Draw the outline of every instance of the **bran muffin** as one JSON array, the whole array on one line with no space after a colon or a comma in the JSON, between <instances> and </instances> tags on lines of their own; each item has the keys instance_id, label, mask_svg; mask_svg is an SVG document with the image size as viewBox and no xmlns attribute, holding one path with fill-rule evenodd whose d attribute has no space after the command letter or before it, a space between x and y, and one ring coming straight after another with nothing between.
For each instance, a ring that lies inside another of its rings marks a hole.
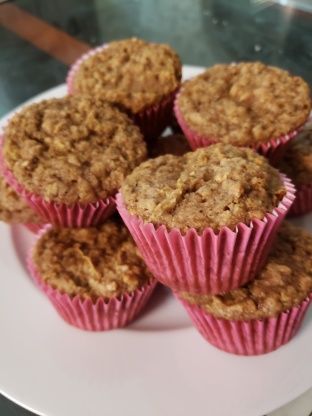
<instances>
[{"instance_id":1,"label":"bran muffin","mask_svg":"<svg viewBox=\"0 0 312 416\"><path fill-rule=\"evenodd\" d=\"M260 350L254 350L253 353L262 353L274 349L288 341L297 329L299 324L298 319L300 314L304 313L312 297L312 234L286 222L281 227L272 250L264 267L258 274L254 280L246 285L233 291L215 296L204 296L187 293L179 293L178 297L182 300L195 324L203 335L213 344L230 352L241 353L240 349L244 343L248 344L252 338L257 339ZM217 334L214 329L217 325L224 330L223 340L228 340L227 331L230 326L233 332L237 322L237 330L245 323L245 341L243 336L236 340L234 336L227 346L225 341L221 341L222 335ZM273 330L273 324L278 325L279 321L287 327L283 329L284 335L282 340L277 340L279 331L277 327ZM266 341L263 345L258 340L263 336ZM290 318L293 314L296 319L289 319L285 324L285 318ZM260 334L261 329L265 330L266 334ZM246 349L248 353L248 345L243 345Z\"/></svg>"},{"instance_id":2,"label":"bran muffin","mask_svg":"<svg viewBox=\"0 0 312 416\"><path fill-rule=\"evenodd\" d=\"M276 139L282 140L284 136L290 135L305 123L309 116L311 105L310 89L307 83L298 76L294 76L284 70L257 62L245 62L231 65L220 64L209 68L202 74L184 83L176 100L175 112L179 123L194 149L215 142L228 143L239 146L257 147L269 144ZM195 136L193 142L191 131ZM263 147L261 151L269 150Z\"/></svg>"},{"instance_id":3,"label":"bran muffin","mask_svg":"<svg viewBox=\"0 0 312 416\"><path fill-rule=\"evenodd\" d=\"M146 158L146 146L139 130L128 117L109 103L100 102L91 97L78 95L44 101L26 107L12 118L6 127L4 135L3 156L9 179L18 191L26 191L33 206L33 197L38 197L39 213L41 213L42 201L53 204L54 213L47 220L52 223L58 216L57 205L87 207L91 204L96 204L96 209L105 209L104 202L108 199L107 207L113 204L111 200L127 175ZM65 226L70 224L60 222Z\"/></svg>"},{"instance_id":4,"label":"bran muffin","mask_svg":"<svg viewBox=\"0 0 312 416\"><path fill-rule=\"evenodd\" d=\"M137 113L161 101L163 97L173 92L179 87L181 78L181 64L178 56L170 46L162 44L151 43L135 38L111 42L94 53L80 63L73 75L72 84L72 93L91 94L105 100L119 104L133 114Z\"/></svg>"},{"instance_id":5,"label":"bran muffin","mask_svg":"<svg viewBox=\"0 0 312 416\"><path fill-rule=\"evenodd\" d=\"M173 154L171 155L181 156L187 152L191 151L191 149L186 138L183 134L171 134L167 136L161 136L157 138L153 144L150 149L150 157L156 157L167 154Z\"/></svg>"},{"instance_id":6,"label":"bran muffin","mask_svg":"<svg viewBox=\"0 0 312 416\"><path fill-rule=\"evenodd\" d=\"M295 201L291 209L290 214L297 215L302 215L312 211L312 127L305 129L291 142L289 147L279 165L280 170L286 173L293 181L297 189Z\"/></svg>"},{"instance_id":7,"label":"bran muffin","mask_svg":"<svg viewBox=\"0 0 312 416\"><path fill-rule=\"evenodd\" d=\"M286 193L285 187L277 170L270 166L267 160L250 149L221 144L216 144L207 148L187 153L181 157L170 155L166 155L146 161L136 168L126 179L121 188L125 204L130 214L136 215L146 222L150 222L157 226L163 224L169 229L177 228L184 232L194 227L199 233L209 226L218 232L224 226L234 229L237 224L242 222L247 224L254 218L262 219L266 213L272 211L279 203Z\"/></svg>"},{"instance_id":8,"label":"bran muffin","mask_svg":"<svg viewBox=\"0 0 312 416\"><path fill-rule=\"evenodd\" d=\"M38 226L43 222L41 218L26 204L6 182L2 176L0 176L0 221L12 224L38 224Z\"/></svg>"},{"instance_id":9,"label":"bran muffin","mask_svg":"<svg viewBox=\"0 0 312 416\"><path fill-rule=\"evenodd\" d=\"M84 303L95 306L101 304L101 308L96 311L99 328L88 328L81 324L84 329L106 329L105 325L115 327L117 316L124 322L133 319L133 313L137 314L150 295L155 285L155 281L147 270L130 235L125 227L117 220L109 220L103 224L96 227L74 229L70 228L55 229L49 228L39 238L32 251L30 269L34 278L48 295L56 307L60 311L65 303L65 308L73 308L75 317L69 322L77 326L77 317L79 313L79 308L76 309L75 302L81 307Z\"/></svg>"},{"instance_id":10,"label":"bran muffin","mask_svg":"<svg viewBox=\"0 0 312 416\"><path fill-rule=\"evenodd\" d=\"M74 64L67 77L68 90L70 94L84 93L94 96L116 104L128 113L140 128L147 142L157 137L172 120L172 111L175 94L180 85L181 77L181 62L175 51L168 45L151 43L135 38L111 42L84 55Z\"/></svg>"},{"instance_id":11,"label":"bran muffin","mask_svg":"<svg viewBox=\"0 0 312 416\"><path fill-rule=\"evenodd\" d=\"M187 291L198 294L217 294L234 289L252 279L264 263L277 230L289 209L294 198L294 188L290 181L271 166L266 159L250 149L221 144L217 144L180 156L166 155L144 162L127 177L117 197L117 209L135 240L147 265L156 278L175 291Z\"/></svg>"}]
</instances>

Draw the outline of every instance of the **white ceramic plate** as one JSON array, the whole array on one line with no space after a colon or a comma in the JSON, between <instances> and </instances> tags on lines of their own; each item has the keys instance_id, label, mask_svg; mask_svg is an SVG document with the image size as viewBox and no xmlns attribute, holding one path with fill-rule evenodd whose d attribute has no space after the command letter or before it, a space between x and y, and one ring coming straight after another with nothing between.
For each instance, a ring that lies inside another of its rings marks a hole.
<instances>
[{"instance_id":1,"label":"white ceramic plate","mask_svg":"<svg viewBox=\"0 0 312 416\"><path fill-rule=\"evenodd\" d=\"M32 235L21 226L9 227L1 223L0 228L0 392L17 403L40 414L51 416L81 416L101 414L116 416L183 416L207 414L215 416L260 416L292 400L312 386L312 363L311 356L312 334L312 309L308 315L297 337L287 345L268 355L257 357L240 357L221 352L205 342L192 326L185 312L165 288L160 288L141 318L126 329L103 333L88 333L69 326L60 319L50 304L32 283L25 270L24 257L33 239ZM66 90L64 84L37 96L34 100L62 96ZM306 216L297 221L312 231L312 216ZM185 78L200 72L200 68L184 67Z\"/></svg>"}]
</instances>

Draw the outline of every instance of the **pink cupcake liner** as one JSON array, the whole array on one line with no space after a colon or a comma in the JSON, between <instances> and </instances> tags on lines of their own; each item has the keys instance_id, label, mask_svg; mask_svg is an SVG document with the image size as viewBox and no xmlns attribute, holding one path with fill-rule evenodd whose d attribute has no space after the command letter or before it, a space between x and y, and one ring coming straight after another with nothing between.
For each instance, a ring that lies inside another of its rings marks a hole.
<instances>
[{"instance_id":1,"label":"pink cupcake liner","mask_svg":"<svg viewBox=\"0 0 312 416\"><path fill-rule=\"evenodd\" d=\"M120 193L116 197L118 211L133 237L145 262L153 275L162 283L175 291L184 291L201 294L216 294L229 291L238 287L253 279L262 266L266 259L277 231L281 223L293 202L295 189L291 182L285 175L281 175L287 192L277 208L266 214L262 220L256 219L251 221L249 225L240 223L234 231L224 226L218 233L207 227L200 236L195 229L188 230L183 236L178 229L169 230L163 225L156 227L151 223L145 223L139 218L129 213L126 208Z\"/></svg>"},{"instance_id":2,"label":"pink cupcake liner","mask_svg":"<svg viewBox=\"0 0 312 416\"><path fill-rule=\"evenodd\" d=\"M312 184L308 184L310 185L303 185L297 186L296 195L295 201L294 202L290 209L289 214L291 216L295 216L304 215L310 212L312 212Z\"/></svg>"},{"instance_id":3,"label":"pink cupcake liner","mask_svg":"<svg viewBox=\"0 0 312 416\"><path fill-rule=\"evenodd\" d=\"M267 142L258 144L255 146L245 146L253 148L260 154L268 158L274 166L278 161L282 159L292 139L296 137L300 129L299 128L277 138L274 138ZM177 120L184 134L188 140L192 149L194 150L198 148L206 147L219 141L214 138L209 138L197 133L189 127L181 112L179 107L177 103L178 96L176 96L174 107L174 112Z\"/></svg>"},{"instance_id":4,"label":"pink cupcake liner","mask_svg":"<svg viewBox=\"0 0 312 416\"><path fill-rule=\"evenodd\" d=\"M152 140L160 136L167 126L171 125L172 119L173 105L176 93L176 90L166 96L158 103L152 106L146 108L141 111L133 116L133 121L139 126L144 137L147 143L150 144Z\"/></svg>"},{"instance_id":5,"label":"pink cupcake liner","mask_svg":"<svg viewBox=\"0 0 312 416\"><path fill-rule=\"evenodd\" d=\"M221 318L217 318L196 305L192 305L183 299L176 295L185 308L195 326L202 336L211 344L221 350L234 354L247 356L265 354L273 351L290 341L295 335L299 329L312 299L312 294L301 303L301 304L281 313L276 317L262 319L242 320L226 320Z\"/></svg>"},{"instance_id":6,"label":"pink cupcake liner","mask_svg":"<svg viewBox=\"0 0 312 416\"><path fill-rule=\"evenodd\" d=\"M40 196L29 191L19 183L9 168L5 164L2 153L2 144L0 147L0 170L8 184L14 189L16 193L22 197L31 208L41 216L43 220L56 226L69 227L88 227L103 223L116 209L116 204L115 197L111 196L105 199L83 205L77 203L71 206L64 204L46 201ZM0 142L2 142L0 136Z\"/></svg>"},{"instance_id":7,"label":"pink cupcake liner","mask_svg":"<svg viewBox=\"0 0 312 416\"><path fill-rule=\"evenodd\" d=\"M158 103L147 107L136 114L128 114L131 119L139 126L146 141L149 142L153 139L157 138L172 121L172 117L173 105L177 90L175 90L167 95ZM105 44L93 49L84 54L71 66L66 79L68 94L74 94L73 82L76 73L82 63L92 56L106 48L110 44Z\"/></svg>"},{"instance_id":8,"label":"pink cupcake liner","mask_svg":"<svg viewBox=\"0 0 312 416\"><path fill-rule=\"evenodd\" d=\"M104 331L124 327L136 318L148 301L158 282L154 279L150 280L147 284L136 290L111 299L106 299L99 297L95 302L90 299L85 299L77 295L72 297L55 289L51 286L45 283L32 260L32 248L27 259L27 267L34 281L39 288L49 299L61 317L69 324L84 330L95 331ZM46 226L37 234L38 238L48 230L50 226Z\"/></svg>"},{"instance_id":9,"label":"pink cupcake liner","mask_svg":"<svg viewBox=\"0 0 312 416\"><path fill-rule=\"evenodd\" d=\"M28 230L35 234L37 234L42 228L46 226L46 224L40 224L30 223L27 223L23 224Z\"/></svg>"}]
</instances>

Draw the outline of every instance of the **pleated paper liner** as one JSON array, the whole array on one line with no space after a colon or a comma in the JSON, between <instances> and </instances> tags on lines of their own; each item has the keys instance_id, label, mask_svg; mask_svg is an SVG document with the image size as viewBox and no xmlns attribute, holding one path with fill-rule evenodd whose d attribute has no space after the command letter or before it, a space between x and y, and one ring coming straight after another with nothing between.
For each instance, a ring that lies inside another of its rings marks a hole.
<instances>
[{"instance_id":1,"label":"pleated paper liner","mask_svg":"<svg viewBox=\"0 0 312 416\"><path fill-rule=\"evenodd\" d=\"M253 148L260 154L268 158L274 166L284 155L290 143L290 141L296 137L300 129L296 129L286 134L281 136L277 138L273 138L267 142L258 144L254 146L245 146ZM174 105L174 112L177 120L184 134L188 140L192 149L194 150L198 148L205 147L218 142L215 138L207 137L197 133L188 125L181 112L177 103L178 96L176 97Z\"/></svg>"},{"instance_id":2,"label":"pleated paper liner","mask_svg":"<svg viewBox=\"0 0 312 416\"><path fill-rule=\"evenodd\" d=\"M163 97L161 101L145 108L136 114L128 114L131 119L139 126L145 139L148 144L160 135L167 126L171 124L172 120L173 105L177 90L176 90ZM105 44L93 49L82 55L71 67L68 73L66 81L67 85L68 94L74 94L73 84L75 75L82 62L106 48L110 44Z\"/></svg>"},{"instance_id":3,"label":"pleated paper liner","mask_svg":"<svg viewBox=\"0 0 312 416\"><path fill-rule=\"evenodd\" d=\"M46 224L27 223L26 223L24 224L23 224L28 230L35 234L37 234L42 228L46 226Z\"/></svg>"},{"instance_id":4,"label":"pleated paper liner","mask_svg":"<svg viewBox=\"0 0 312 416\"><path fill-rule=\"evenodd\" d=\"M95 301L78 296L73 297L61 292L44 282L32 260L32 256L33 248L32 248L27 259L27 267L35 283L40 289L49 299L60 316L69 324L84 330L93 331L104 331L124 327L134 320L140 313L148 301L158 282L154 279L151 280L137 290L109 299L100 297ZM46 226L37 234L38 238L49 230L50 226Z\"/></svg>"},{"instance_id":5,"label":"pleated paper liner","mask_svg":"<svg viewBox=\"0 0 312 416\"><path fill-rule=\"evenodd\" d=\"M150 223L146 223L134 215L130 214L127 210L120 192L116 198L118 211L136 243L144 260L152 274L163 284L178 292L185 291L197 294L216 294L229 291L238 287L253 279L264 263L270 249L279 226L287 213L294 199L294 187L289 179L284 175L280 175L288 192L273 212L267 213L262 220L256 219L247 224L239 223L234 231L224 226L218 233L208 226L200 235L194 228L183 234L177 229L168 230L163 224L157 227Z\"/></svg>"},{"instance_id":6,"label":"pleated paper liner","mask_svg":"<svg viewBox=\"0 0 312 416\"><path fill-rule=\"evenodd\" d=\"M311 212L312 212L312 184L308 184L310 185L300 185L296 187L296 197L294 202L290 209L289 214L291 216L298 216L307 214Z\"/></svg>"},{"instance_id":7,"label":"pleated paper liner","mask_svg":"<svg viewBox=\"0 0 312 416\"><path fill-rule=\"evenodd\" d=\"M197 329L206 340L211 344L221 350L234 354L247 356L265 354L273 351L290 341L295 336L301 325L312 298L312 294L300 304L282 313L275 317L270 317L263 319L241 320L228 320L217 318L205 311L197 305L193 305L175 295L180 300Z\"/></svg>"},{"instance_id":8,"label":"pleated paper liner","mask_svg":"<svg viewBox=\"0 0 312 416\"><path fill-rule=\"evenodd\" d=\"M8 184L13 188L18 195L24 199L31 208L41 216L45 222L56 226L69 227L87 227L97 225L103 223L116 209L116 204L115 197L111 196L105 199L83 205L78 203L70 206L65 204L46 201L40 196L29 191L21 184L17 180L10 169L6 165L3 159L2 150L2 144L0 144L0 170ZM3 143L3 141L0 136L0 143Z\"/></svg>"}]
</instances>

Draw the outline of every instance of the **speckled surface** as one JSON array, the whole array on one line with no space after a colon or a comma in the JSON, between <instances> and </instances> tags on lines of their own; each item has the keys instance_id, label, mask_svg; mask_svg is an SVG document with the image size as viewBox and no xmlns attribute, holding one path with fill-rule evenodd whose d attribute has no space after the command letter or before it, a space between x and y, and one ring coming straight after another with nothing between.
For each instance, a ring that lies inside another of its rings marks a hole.
<instances>
[{"instance_id":1,"label":"speckled surface","mask_svg":"<svg viewBox=\"0 0 312 416\"><path fill-rule=\"evenodd\" d=\"M288 69L305 78L308 82L312 84L312 14L272 5L272 2L239 0L118 0L91 0L87 2L82 0L51 1L45 0L18 0L12 2L80 40L93 45L99 44L112 39L137 36L150 40L170 43L180 53L183 63L208 66L218 62L229 62L243 60L259 60ZM40 92L64 82L67 69L66 65L50 57L48 53L41 51L0 25L0 117L27 99ZM0 396L0 416L18 416L31 414ZM286 414L290 416L301 414L298 406Z\"/></svg>"}]
</instances>

